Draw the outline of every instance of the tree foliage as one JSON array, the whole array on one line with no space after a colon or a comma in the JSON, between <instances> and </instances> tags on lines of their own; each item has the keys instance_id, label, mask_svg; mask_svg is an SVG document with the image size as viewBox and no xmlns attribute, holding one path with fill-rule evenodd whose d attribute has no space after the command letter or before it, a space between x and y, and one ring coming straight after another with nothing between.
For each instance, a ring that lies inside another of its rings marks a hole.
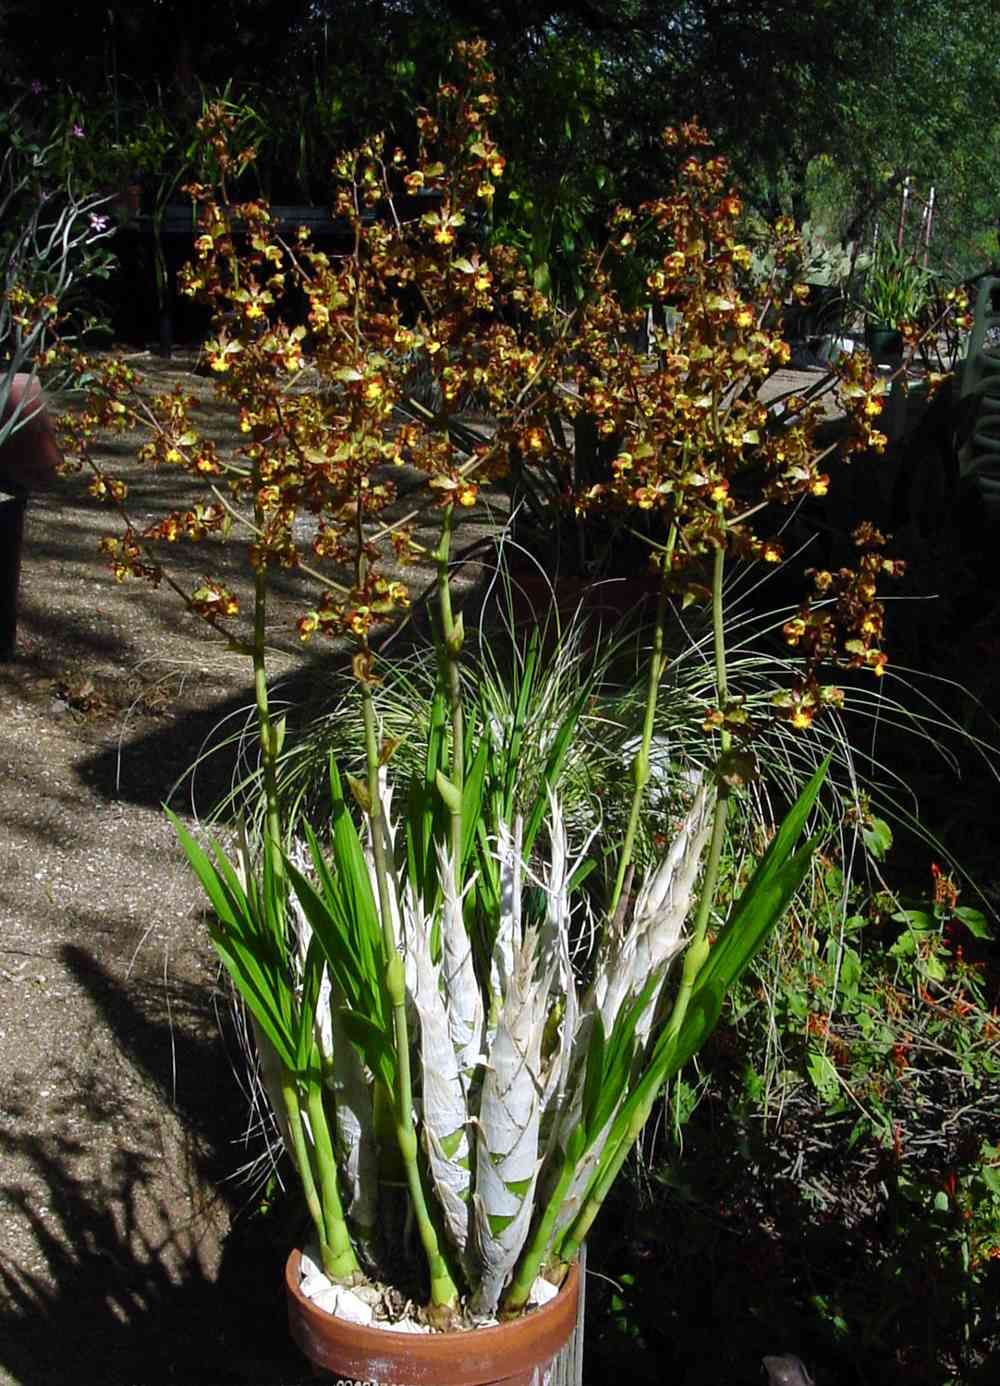
<instances>
[{"instance_id":1,"label":"tree foliage","mask_svg":"<svg viewBox=\"0 0 1000 1386\"><path fill-rule=\"evenodd\" d=\"M992 187L998 173L1000 73L993 42L1000 0L913 0L904 7L878 0L597 0L225 0L214 6L159 0L70 0L61 13L61 43L53 47L34 0L12 0L2 21L4 50L13 76L116 105L116 122L131 101L201 109L202 91L224 86L258 110L278 182L273 196L322 200L327 196L327 152L380 125L407 142L407 109L435 84L453 39L478 33L490 40L506 116L497 134L509 158L511 198L497 210L528 251L541 278L564 275L613 202L647 197L664 174L658 137L665 124L697 117L731 158L760 211L805 216L817 190L832 208L839 232L856 234L893 204L902 178L909 173L924 192L936 186L943 260L968 269L995 245Z\"/></svg>"}]
</instances>

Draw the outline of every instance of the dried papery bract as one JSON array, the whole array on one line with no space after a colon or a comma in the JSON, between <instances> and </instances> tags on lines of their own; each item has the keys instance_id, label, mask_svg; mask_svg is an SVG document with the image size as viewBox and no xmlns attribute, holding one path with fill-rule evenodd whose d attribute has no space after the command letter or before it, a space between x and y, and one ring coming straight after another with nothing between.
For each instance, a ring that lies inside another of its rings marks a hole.
<instances>
[{"instance_id":1,"label":"dried papery bract","mask_svg":"<svg viewBox=\"0 0 1000 1386\"><path fill-rule=\"evenodd\" d=\"M466 1252L469 1239L471 1184L469 1128L470 1114L467 1103L468 1078L460 1067L462 1047L456 1044L451 1019L452 1004L458 999L446 981L442 988L440 966L433 958L430 922L409 891L406 912L405 956L408 983L418 1019L422 1085L422 1126L428 1164L448 1235L460 1256Z\"/></svg>"}]
</instances>

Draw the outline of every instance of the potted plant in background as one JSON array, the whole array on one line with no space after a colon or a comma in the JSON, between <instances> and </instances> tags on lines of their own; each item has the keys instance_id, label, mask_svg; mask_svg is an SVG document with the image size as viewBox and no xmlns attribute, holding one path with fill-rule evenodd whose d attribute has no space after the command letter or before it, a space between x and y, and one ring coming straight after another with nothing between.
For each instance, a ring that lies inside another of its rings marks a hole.
<instances>
[{"instance_id":1,"label":"potted plant in background","mask_svg":"<svg viewBox=\"0 0 1000 1386\"><path fill-rule=\"evenodd\" d=\"M192 187L201 229L182 287L213 305L215 328L204 354L234 412L234 449L225 455L193 425L183 390L147 404L129 367L106 361L89 408L66 423L74 454L93 469L92 489L118 505L125 529L103 545L117 576L166 582L252 663L260 753L261 836L205 850L178 820L177 832L212 905L211 938L250 1015L263 1083L301 1189L313 1252L288 1259L291 1331L314 1362L347 1378L528 1382L553 1359L574 1321L576 1254L663 1087L713 1031L727 991L776 924L808 868L815 841L802 837L826 769L810 776L741 889L721 888L735 800L754 775L753 720L728 675L723 580L728 556L776 560L780 545L749 527L753 513L825 490L810 408L771 419L756 390L788 353L748 295L749 250L737 238L742 203L697 125L666 134L680 162L676 185L637 214L619 208L579 308L563 317L506 246L484 249L473 229L504 168L488 127L496 102L483 44L459 48L461 76L418 113L414 160L374 139L337 159L337 212L352 229L353 250L337 259L278 236L266 205L227 201L226 176L242 164L226 108L211 106L200 124L220 181ZM485 681L469 651L451 585L455 524L490 479L561 446L552 420L582 418L616 448L608 479L573 498L583 513L606 506L648 515L657 607L639 686L642 728L630 752L631 793L620 836L574 842L565 827L561 777L593 690L588 684L556 721L529 777L518 698L507 724L475 712ZM286 723L271 710L267 673L268 576L294 566L319 580L319 597L298 623L302 638L327 632L349 643L361 774L330 763L329 815L294 839L277 790ZM639 825L651 779L653 729L676 611L693 600L708 603L715 687L702 770L675 801L673 827L651 861L636 859ZM836 613L806 602L785 633L807 655L803 671L773 689L772 714L799 729L838 698L816 676L824 660L880 672L882 619L873 579L892 568L869 527L860 574L839 574ZM396 779L397 746L380 724L377 630L408 606L402 575L384 565L389 542L397 560L429 563L434 580L436 666L416 768ZM147 424L142 463L179 467L208 484L209 497L145 528L131 518L125 483L101 470L91 452L96 429ZM162 564L162 550L178 540L228 536L246 533L256 600L247 624L224 581L209 575L187 592ZM612 267L642 240L650 300L683 304L676 333L659 336L651 371L627 343L635 319L621 307ZM846 369L842 396L863 444L877 446L880 384L860 360ZM489 399L496 427L474 440L449 425L453 402L470 386ZM415 358L434 373L442 406L429 418L398 415ZM278 309L293 285L309 302L310 355ZM407 223L395 215L396 191L435 190L433 206ZM395 479L404 465L423 475L423 500L398 507ZM420 510L436 519L433 542L413 527ZM312 519L310 553L301 552L302 515Z\"/></svg>"},{"instance_id":2,"label":"potted plant in background","mask_svg":"<svg viewBox=\"0 0 1000 1386\"><path fill-rule=\"evenodd\" d=\"M57 142L42 143L28 131L17 104L0 116L0 137L5 147L0 160L0 660L12 657L15 645L17 595L24 513L28 492L51 478L61 458L44 405L37 366L50 364L46 350L57 325L88 278L108 273L111 257L102 243L110 233L110 222L103 209L106 198L78 193L71 184L54 187L53 156Z\"/></svg>"},{"instance_id":3,"label":"potted plant in background","mask_svg":"<svg viewBox=\"0 0 1000 1386\"><path fill-rule=\"evenodd\" d=\"M867 344L876 363L898 357L902 351L902 326L917 324L928 304L933 276L902 249L883 239L877 246L865 279L864 298Z\"/></svg>"}]
</instances>

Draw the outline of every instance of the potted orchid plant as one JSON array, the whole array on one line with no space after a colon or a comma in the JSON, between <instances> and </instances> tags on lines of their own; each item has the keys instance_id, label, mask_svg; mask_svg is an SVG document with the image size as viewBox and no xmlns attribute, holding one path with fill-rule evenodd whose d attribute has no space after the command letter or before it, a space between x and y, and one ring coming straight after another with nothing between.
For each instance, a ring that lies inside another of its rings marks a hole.
<instances>
[{"instance_id":1,"label":"potted orchid plant","mask_svg":"<svg viewBox=\"0 0 1000 1386\"><path fill-rule=\"evenodd\" d=\"M108 274L113 259L105 243L113 230L106 208L108 198L83 191L70 180L62 180L55 166L56 141L32 132L16 104L0 117L0 435L0 449L29 423L39 406L37 366L55 366L55 354L47 352L60 324L65 338L67 314L83 284ZM84 331L93 324L84 317Z\"/></svg>"},{"instance_id":2,"label":"potted orchid plant","mask_svg":"<svg viewBox=\"0 0 1000 1386\"><path fill-rule=\"evenodd\" d=\"M878 361L902 351L903 339L900 328L905 325L912 332L930 303L933 274L917 263L914 257L887 240L882 240L877 245L867 272L864 288L864 306L867 342L873 355Z\"/></svg>"},{"instance_id":3,"label":"potted orchid plant","mask_svg":"<svg viewBox=\"0 0 1000 1386\"><path fill-rule=\"evenodd\" d=\"M755 512L826 490L809 407L772 418L756 394L789 349L759 324L729 171L697 125L666 133L680 165L675 186L637 211L617 210L605 250L588 264L588 293L568 317L534 287L517 254L482 233L504 163L488 129L497 102L483 44L458 48L459 77L418 112L415 157L375 139L336 160L337 204L350 244L340 257L280 237L265 204L229 202L226 173L242 165L226 110L210 107L201 124L219 181L191 187L201 231L181 286L213 305L216 328L203 353L234 416L233 451L223 454L193 423L183 391L147 404L129 367L106 362L90 408L66 423L74 451L125 523L104 545L116 575L171 584L189 607L247 655L253 670L264 812L259 842L245 833L234 854L174 824L211 904L211 939L247 1010L276 1124L300 1183L313 1249L287 1267L292 1331L309 1356L341 1376L425 1380L443 1352L438 1380L456 1380L453 1356L478 1363L462 1380L524 1379L553 1358L573 1325L577 1253L664 1086L711 1034L728 990L777 923L808 869L815 842L804 835L826 766L808 780L740 890L720 891L733 800L754 773L749 715L728 674L722 577L729 555L776 560L780 545L749 525ZM560 773L581 726L589 690L557 716L536 773L525 783L520 713L505 726L475 714L480 685L451 582L455 527L491 479L569 448L559 420L585 416L615 451L608 479L572 499L582 513L610 506L655 518L649 553L659 596L642 684L644 717L632 758L630 804L620 841L573 844L560 803ZM285 567L318 579L318 596L298 622L302 639L329 633L350 643L362 775L331 762L329 815L293 840L277 788L286 726L268 701L268 576ZM689 601L706 602L714 632L715 705L706 712L707 766L678 803L674 829L654 861L636 860L637 833L651 777L651 740L673 613ZM772 714L804 729L838 695L816 676L823 661L881 672L881 612L873 579L891 566L868 529L861 575L817 576L820 595L837 584L837 615L806 602L785 633L807 656L801 676L775 690ZM393 741L379 724L377 631L409 605L405 564L421 561L433 570L437 670L417 772L396 778ZM98 427L146 424L143 463L182 468L208 484L208 497L144 528L130 516L126 484L102 471L91 448ZM256 598L246 624L226 583L209 574L190 592L173 579L161 556L176 540L227 537L240 527L248 537ZM634 322L616 294L615 261L642 251L650 302L680 304L674 332L657 335L651 368L627 345ZM861 444L878 447L879 382L861 360L849 363L840 387ZM394 1283L412 1321L373 1327L374 1281ZM453 415L468 389L488 401L495 426L471 435ZM441 407L419 406L407 394L415 360L435 375ZM292 285L306 297L309 326L292 326L279 312ZM420 547L411 523L420 507L437 517L437 542ZM396 482L405 466L423 485L401 505ZM311 520L309 552L302 551L303 515Z\"/></svg>"}]
</instances>

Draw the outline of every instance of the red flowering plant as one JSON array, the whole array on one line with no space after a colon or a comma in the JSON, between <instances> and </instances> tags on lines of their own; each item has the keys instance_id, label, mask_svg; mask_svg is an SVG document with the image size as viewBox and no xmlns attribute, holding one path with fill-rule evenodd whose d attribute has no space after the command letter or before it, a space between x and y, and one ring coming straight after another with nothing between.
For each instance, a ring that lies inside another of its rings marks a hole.
<instances>
[{"instance_id":1,"label":"red flowering plant","mask_svg":"<svg viewBox=\"0 0 1000 1386\"><path fill-rule=\"evenodd\" d=\"M385 1263L378 1204L404 1197L419 1233L433 1325L520 1311L547 1294L538 1273L559 1283L667 1080L706 1040L730 986L770 933L807 871L814 843L800 839L826 768L812 776L709 944L730 799L750 769L732 743L742 705L728 690L721 580L727 556L776 560L779 543L751 528L751 518L826 489L810 403L778 421L756 397L763 380L788 354L747 287L749 252L738 237L741 207L725 165L696 125L666 135L681 157L672 193L614 218L607 247L587 263L588 295L569 316L536 290L514 251L487 242L482 230L504 162L488 131L496 100L483 44L459 47L461 77L418 114L415 158L375 138L336 160L342 250L319 251L304 231L288 238L263 203L230 201L227 187L252 154L233 147L227 112L210 107L201 126L216 178L191 185L200 227L182 289L212 304L214 327L203 353L235 418L233 449L223 452L196 428L183 387L147 403L127 365L105 361L90 406L66 424L76 455L125 523L104 545L116 575L172 584L190 609L246 652L253 665L265 814L260 853L244 843L235 862L176 827L213 906L212 941L250 1012L276 1121L301 1182L323 1273L338 1287ZM573 465L559 419L582 419L614 448L608 475L571 498L584 519L602 507L653 517L650 549L660 588L629 813L595 946L586 964L571 957L587 864L569 849L559 798L559 774L587 700L560 711L537 784L519 785L520 737L476 721L477 676L448 580L455 517L513 465ZM276 784L285 727L268 704L266 645L269 578L290 569L317 583L298 633L344 636L352 645L366 773L356 780L332 766L332 838L291 850ZM632 891L636 829L650 776L650 747L673 604L708 597L714 620L717 748L675 834ZM386 556L435 564L438 678L429 709L427 751L395 820L387 787L395 747L379 726L373 632L405 609L410 594ZM144 528L131 518L126 483L105 473L93 451L99 430L146 425L142 465L181 469L206 483L206 498ZM237 599L216 575L185 591L162 561L175 542L244 533L256 592L250 631L231 637ZM627 344L633 321L615 290L617 262L639 256L652 302L674 310L647 359ZM844 385L861 444L878 448L879 380L857 365ZM843 575L840 614L869 651L882 635L875 595ZM496 426L475 436L457 426L457 402L470 389L487 402ZM434 375L440 405L431 410L408 399L414 365ZM421 506L440 518L435 550L421 551L410 523ZM402 507L396 482L404 465L422 476L422 494ZM308 324L295 326L281 314L293 288L305 296ZM303 512L316 520L307 552L295 521ZM544 909L527 904L528 883L541 883Z\"/></svg>"}]
</instances>

